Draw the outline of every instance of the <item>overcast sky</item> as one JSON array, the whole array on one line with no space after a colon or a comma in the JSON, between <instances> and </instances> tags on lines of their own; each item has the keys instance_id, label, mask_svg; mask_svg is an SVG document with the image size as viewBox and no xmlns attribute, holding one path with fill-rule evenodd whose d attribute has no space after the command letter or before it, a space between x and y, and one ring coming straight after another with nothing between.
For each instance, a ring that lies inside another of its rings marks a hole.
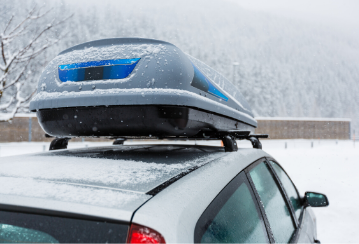
<instances>
[{"instance_id":1,"label":"overcast sky","mask_svg":"<svg viewBox=\"0 0 359 244\"><path fill-rule=\"evenodd\" d=\"M352 26L353 25L359 27L359 0L227 0L229 1L238 3L242 7L248 9L273 13L292 18L298 18L304 20L315 21L319 23L346 25ZM105 2L115 0L104 0L100 1L96 0L82 0L78 1L68 0L64 0L68 4L72 4L83 5L83 3L96 5L100 5ZM155 0L152 4L156 4Z\"/></svg>"},{"instance_id":2,"label":"overcast sky","mask_svg":"<svg viewBox=\"0 0 359 244\"><path fill-rule=\"evenodd\" d=\"M262 11L269 12L289 17L318 22L318 23L333 24L340 26L353 27L359 27L359 0L230 0L237 3L244 8ZM354 30L358 32L358 29Z\"/></svg>"}]
</instances>

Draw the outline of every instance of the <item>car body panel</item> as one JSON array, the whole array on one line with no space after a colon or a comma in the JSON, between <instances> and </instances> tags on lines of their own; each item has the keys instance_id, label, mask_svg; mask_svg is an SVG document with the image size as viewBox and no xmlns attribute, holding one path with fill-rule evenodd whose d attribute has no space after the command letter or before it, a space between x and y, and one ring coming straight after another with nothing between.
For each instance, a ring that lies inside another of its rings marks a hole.
<instances>
[{"instance_id":1,"label":"car body panel","mask_svg":"<svg viewBox=\"0 0 359 244\"><path fill-rule=\"evenodd\" d=\"M59 150L43 153L9 157L3 157L0 163L0 208L8 205L12 209L22 208L39 209L43 211L53 211L86 216L134 223L152 228L162 234L168 243L177 242L193 243L195 226L204 211L233 178L250 165L260 159L273 158L261 149L240 149L236 152L225 153L223 148L197 146L159 145L126 146L120 145L106 147L66 150ZM312 243L317 239L315 215L309 206L302 213L301 225L297 232L298 236L295 240L300 243ZM161 190L152 191L157 188Z\"/></svg>"},{"instance_id":2,"label":"car body panel","mask_svg":"<svg viewBox=\"0 0 359 244\"><path fill-rule=\"evenodd\" d=\"M299 235L297 241L297 243L314 243L317 238L316 224L315 217L311 208L312 207L308 207L303 210L302 216L302 220L300 224L299 231Z\"/></svg>"},{"instance_id":3,"label":"car body panel","mask_svg":"<svg viewBox=\"0 0 359 244\"><path fill-rule=\"evenodd\" d=\"M270 156L262 150L254 149L240 149L236 152L228 153L220 159L216 159L185 176L166 188L151 199L136 212L133 218L133 223L149 226L162 234L167 242L171 243L180 242L192 243L194 240L194 232L195 226L202 213L223 188L240 172L251 162L263 157Z\"/></svg>"},{"instance_id":4,"label":"car body panel","mask_svg":"<svg viewBox=\"0 0 359 244\"><path fill-rule=\"evenodd\" d=\"M49 212L53 212L56 216L58 212L59 213L64 216L70 216L74 215L79 216L84 216L83 218L87 219L93 218L117 221L121 221L128 222L131 220L133 214L133 210L137 208L143 204L144 199L140 199L136 202L137 201L133 201L129 202L133 205L127 205L127 208L105 207L74 202L70 202L55 200L51 200L43 198L30 196L21 196L9 194L0 194L0 209L18 211L18 209L23 210L26 212L37 212L46 214Z\"/></svg>"},{"instance_id":5,"label":"car body panel","mask_svg":"<svg viewBox=\"0 0 359 244\"><path fill-rule=\"evenodd\" d=\"M195 166L197 167L224 154L223 149L212 149L206 152L205 147L201 150L194 148L163 146L152 147L140 146L115 146L107 147L53 151L46 153L7 157L2 158L0 165L0 195L0 204L9 204L63 211L71 211L71 203L75 206L86 206L80 213L98 216L109 217L109 211L104 211L100 209L118 210L115 218L119 220L130 221L133 212L151 197L147 192L160 185L175 176ZM99 211L94 211L94 208L99 208ZM51 205L45 201L52 201Z\"/></svg>"},{"instance_id":6,"label":"car body panel","mask_svg":"<svg viewBox=\"0 0 359 244\"><path fill-rule=\"evenodd\" d=\"M310 242L313 243L316 239L317 241L317 231L316 218L313 211L311 207L306 207L304 210L304 216L302 224L302 227Z\"/></svg>"}]
</instances>

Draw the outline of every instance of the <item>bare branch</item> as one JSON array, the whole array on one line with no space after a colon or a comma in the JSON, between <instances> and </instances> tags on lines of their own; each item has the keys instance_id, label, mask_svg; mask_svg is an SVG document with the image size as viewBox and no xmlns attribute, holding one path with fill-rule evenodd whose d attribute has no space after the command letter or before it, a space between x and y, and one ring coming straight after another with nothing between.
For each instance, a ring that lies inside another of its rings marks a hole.
<instances>
[{"instance_id":1,"label":"bare branch","mask_svg":"<svg viewBox=\"0 0 359 244\"><path fill-rule=\"evenodd\" d=\"M5 81L7 76L8 76L8 73L4 73L2 77L0 77L0 93L2 90L3 82ZM0 96L1 98L1 94Z\"/></svg>"},{"instance_id":2,"label":"bare branch","mask_svg":"<svg viewBox=\"0 0 359 244\"><path fill-rule=\"evenodd\" d=\"M24 26L24 27L17 31L17 32L10 35L6 35L2 37L2 38L6 44L10 43L14 38L25 34L29 32L25 31L28 26Z\"/></svg>"},{"instance_id":3,"label":"bare branch","mask_svg":"<svg viewBox=\"0 0 359 244\"><path fill-rule=\"evenodd\" d=\"M52 25L50 24L43 30L26 46L15 55L14 56L8 63L5 67L5 71L6 73L13 62L14 61L26 53L34 44L44 33L56 25Z\"/></svg>"},{"instance_id":4,"label":"bare branch","mask_svg":"<svg viewBox=\"0 0 359 244\"><path fill-rule=\"evenodd\" d=\"M36 16L31 16L30 19L33 20L38 19L44 16L53 10L53 8L48 9L46 12L45 12L42 14L40 14ZM40 10L39 11L40 13Z\"/></svg>"},{"instance_id":5,"label":"bare branch","mask_svg":"<svg viewBox=\"0 0 359 244\"><path fill-rule=\"evenodd\" d=\"M40 54L48 48L57 43L67 35L69 33L65 33L65 34L52 42L47 44L43 46L37 50L33 51L31 54L17 58L17 61L22 62L28 61L26 60L30 58L35 58L36 56Z\"/></svg>"},{"instance_id":6,"label":"bare branch","mask_svg":"<svg viewBox=\"0 0 359 244\"><path fill-rule=\"evenodd\" d=\"M59 25L65 22L74 16L74 14L72 14L67 17L58 22L54 25L54 27Z\"/></svg>"},{"instance_id":7,"label":"bare branch","mask_svg":"<svg viewBox=\"0 0 359 244\"><path fill-rule=\"evenodd\" d=\"M17 88L16 99L17 101L21 101L20 102L19 106L23 101L23 99L20 94L21 93L21 89L24 84L24 82L19 82L15 84L16 90Z\"/></svg>"},{"instance_id":8,"label":"bare branch","mask_svg":"<svg viewBox=\"0 0 359 244\"><path fill-rule=\"evenodd\" d=\"M12 15L10 19L4 29L3 33L5 34L7 29L10 25L14 17L14 15Z\"/></svg>"},{"instance_id":9,"label":"bare branch","mask_svg":"<svg viewBox=\"0 0 359 244\"><path fill-rule=\"evenodd\" d=\"M18 110L21 104L21 103L19 100L16 104L16 105L12 112L10 113L11 117L9 120L12 120L13 116L14 117Z\"/></svg>"},{"instance_id":10,"label":"bare branch","mask_svg":"<svg viewBox=\"0 0 359 244\"><path fill-rule=\"evenodd\" d=\"M3 61L6 67L6 65L7 64L4 50L4 44L2 39L1 42L1 52L3 60ZM0 67L3 71L5 71L5 67Z\"/></svg>"},{"instance_id":11,"label":"bare branch","mask_svg":"<svg viewBox=\"0 0 359 244\"><path fill-rule=\"evenodd\" d=\"M12 64L16 59L19 53L18 51L18 53L11 57L9 62L8 62L4 68L4 72L6 73L8 72L10 67Z\"/></svg>"},{"instance_id":12,"label":"bare branch","mask_svg":"<svg viewBox=\"0 0 359 244\"><path fill-rule=\"evenodd\" d=\"M52 24L48 24L46 28L41 31L32 41L20 51L18 56L20 56L26 53L26 51L30 49L37 40L47 31L53 27L53 25Z\"/></svg>"},{"instance_id":13,"label":"bare branch","mask_svg":"<svg viewBox=\"0 0 359 244\"><path fill-rule=\"evenodd\" d=\"M0 92L1 92L14 85L18 82L24 73L27 68L28 65L30 60L28 62L19 73L17 77L10 83L6 85L2 88L0 88Z\"/></svg>"},{"instance_id":14,"label":"bare branch","mask_svg":"<svg viewBox=\"0 0 359 244\"><path fill-rule=\"evenodd\" d=\"M35 20L40 18L44 16L53 10L51 9L53 8L48 9L48 10L41 14L39 13L40 11L39 9L37 15L33 15L36 9L36 5L34 5L34 6L29 12L26 18L15 27L9 34L10 35L11 35L19 28L29 20Z\"/></svg>"},{"instance_id":15,"label":"bare branch","mask_svg":"<svg viewBox=\"0 0 359 244\"><path fill-rule=\"evenodd\" d=\"M73 16L73 14L59 21L52 20L48 25L43 28L36 31L31 35L25 37L33 36L30 41L22 40L18 43L17 41L16 44L23 43L26 45L12 47L9 43L15 43L14 41L20 39L18 38L29 32L31 26L34 20L38 19L49 13L53 9L50 9L44 12L35 5L27 14L25 18L13 28L9 30L14 22L15 16L11 17L5 28L6 33L0 35L0 42L1 54L4 64L0 66L0 72L3 71L3 73L0 77L0 99L1 99L5 91L11 92L11 99L5 104L0 106L0 109L12 110L4 116L0 115L0 121L11 121L12 117L16 114L19 108L26 108L30 99L36 94L36 88L31 94L24 97L21 95L27 80L26 72L33 63L32 61L47 49L61 40L61 39L68 34L58 36L54 39L44 40L44 35L59 25L65 22ZM11 87L14 87L14 90L6 90Z\"/></svg>"},{"instance_id":16,"label":"bare branch","mask_svg":"<svg viewBox=\"0 0 359 244\"><path fill-rule=\"evenodd\" d=\"M36 4L29 12L26 18L15 27L9 34L10 35L13 33L19 28L26 22L30 19L31 15L35 12L36 6Z\"/></svg>"},{"instance_id":17,"label":"bare branch","mask_svg":"<svg viewBox=\"0 0 359 244\"><path fill-rule=\"evenodd\" d=\"M22 102L22 104L28 102L36 93L37 89L35 89L28 97L23 99Z\"/></svg>"},{"instance_id":18,"label":"bare branch","mask_svg":"<svg viewBox=\"0 0 359 244\"><path fill-rule=\"evenodd\" d=\"M13 103L14 99L14 97L11 97L10 101L8 103L1 105L0 106L0 110L2 110L6 109Z\"/></svg>"},{"instance_id":19,"label":"bare branch","mask_svg":"<svg viewBox=\"0 0 359 244\"><path fill-rule=\"evenodd\" d=\"M0 68L6 72L7 72L10 66L12 65L13 61L18 60L21 62L26 61L27 58L32 58L36 56L41 52L45 50L50 46L53 45L59 41L60 40L58 40L54 42L50 45L46 46L45 47L40 49L33 53L34 55L29 55L26 57L22 58L23 54L24 56L25 54L43 34L52 28L57 26L63 23L69 19L74 15L72 14L66 18L54 24L52 23L48 24L46 28L41 31L32 41L31 40L27 46L26 46L15 55L14 56L7 64L5 62L5 68L1 67ZM44 15L49 12L48 10ZM4 50L2 47L2 51ZM3 59L5 56L4 54Z\"/></svg>"},{"instance_id":20,"label":"bare branch","mask_svg":"<svg viewBox=\"0 0 359 244\"><path fill-rule=\"evenodd\" d=\"M0 116L0 121L11 121L13 117L14 117L22 103L23 102L17 99L17 102L14 108L11 112L12 113L8 113L2 114ZM15 97L17 98L19 97L20 89L22 85L20 84L16 84L16 86L15 86L17 90ZM11 98L14 99L14 96Z\"/></svg>"}]
</instances>

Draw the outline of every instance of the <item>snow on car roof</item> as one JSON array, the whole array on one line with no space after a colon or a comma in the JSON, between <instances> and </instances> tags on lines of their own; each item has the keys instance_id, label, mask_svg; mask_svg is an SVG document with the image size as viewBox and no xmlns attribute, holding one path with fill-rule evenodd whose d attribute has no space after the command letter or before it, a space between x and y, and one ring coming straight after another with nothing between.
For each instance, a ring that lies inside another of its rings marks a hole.
<instances>
[{"instance_id":1,"label":"snow on car roof","mask_svg":"<svg viewBox=\"0 0 359 244\"><path fill-rule=\"evenodd\" d=\"M131 217L132 212L152 197L147 192L167 181L173 177L195 166L200 166L225 154L223 148L218 148L174 146L118 146L53 151L46 153L34 154L2 158L0 165L0 204L5 202L6 196L14 196L47 200L58 202L80 204L105 208L120 209L127 214L118 213L117 218L126 219ZM40 203L38 207L52 208L49 203L44 206ZM26 204L26 202L16 203L16 198L12 204Z\"/></svg>"}]
</instances>

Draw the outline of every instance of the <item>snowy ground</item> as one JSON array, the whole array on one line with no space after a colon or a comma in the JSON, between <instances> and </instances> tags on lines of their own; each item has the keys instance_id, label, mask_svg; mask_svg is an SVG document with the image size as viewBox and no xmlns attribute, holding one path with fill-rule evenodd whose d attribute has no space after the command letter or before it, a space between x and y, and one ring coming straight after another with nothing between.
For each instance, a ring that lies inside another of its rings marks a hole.
<instances>
[{"instance_id":1,"label":"snowy ground","mask_svg":"<svg viewBox=\"0 0 359 244\"><path fill-rule=\"evenodd\" d=\"M324 243L338 243L359 242L359 235L358 229L359 210L356 200L359 200L359 142L354 146L353 141L320 140L263 140L263 149L279 161L289 174L302 194L306 191L312 191L324 193L328 196L330 204L329 208L315 208L314 211L317 217L318 231L318 239ZM38 152L48 150L49 143L25 143L0 143L0 156L7 156L19 154ZM69 143L69 148L104 145L112 145L111 141L100 143L87 142L81 143ZM243 142L239 144L244 148L250 146L249 142Z\"/></svg>"}]
</instances>

